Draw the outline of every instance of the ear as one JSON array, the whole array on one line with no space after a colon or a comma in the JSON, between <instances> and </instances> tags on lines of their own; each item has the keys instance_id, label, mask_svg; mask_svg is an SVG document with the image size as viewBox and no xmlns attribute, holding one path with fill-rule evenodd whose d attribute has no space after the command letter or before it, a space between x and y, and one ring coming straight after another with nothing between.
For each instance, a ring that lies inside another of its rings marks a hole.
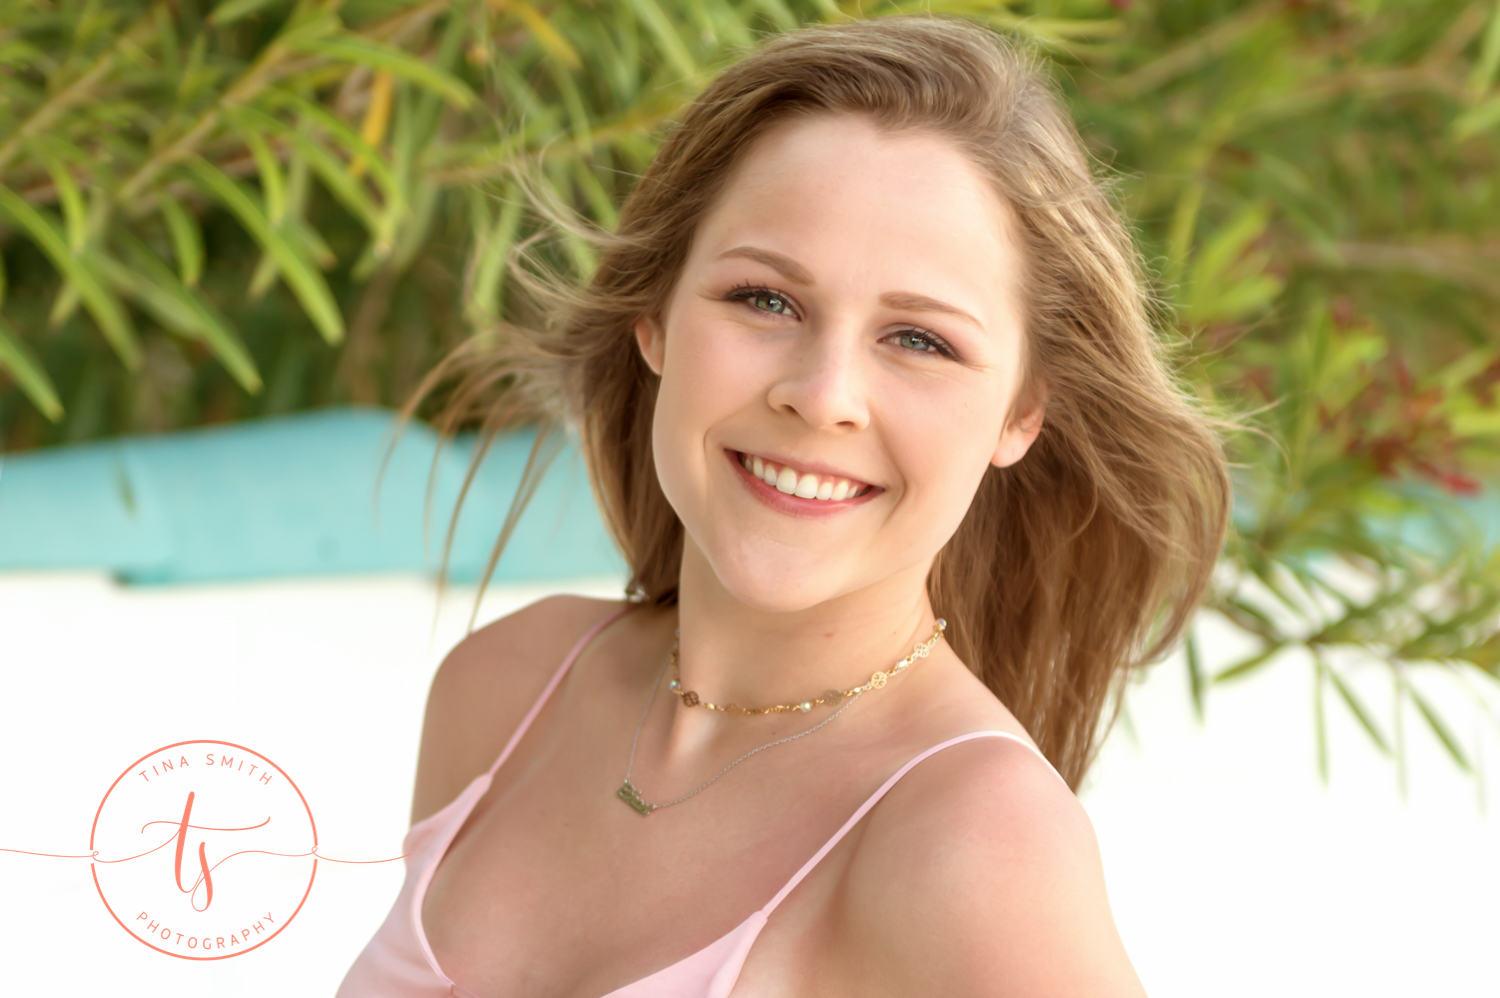
<instances>
[{"instance_id":1,"label":"ear","mask_svg":"<svg viewBox=\"0 0 1500 998\"><path fill-rule=\"evenodd\" d=\"M663 371L665 346L663 333L657 320L651 316L641 316L636 322L634 328L635 336L643 358L652 371L659 377Z\"/></svg>"},{"instance_id":2,"label":"ear","mask_svg":"<svg viewBox=\"0 0 1500 998\"><path fill-rule=\"evenodd\" d=\"M1033 399L1013 414L1004 429L990 462L998 467L1007 467L1016 463L1023 458L1038 436L1043 424L1046 406L1050 393L1044 385L1038 385L1032 392Z\"/></svg>"}]
</instances>

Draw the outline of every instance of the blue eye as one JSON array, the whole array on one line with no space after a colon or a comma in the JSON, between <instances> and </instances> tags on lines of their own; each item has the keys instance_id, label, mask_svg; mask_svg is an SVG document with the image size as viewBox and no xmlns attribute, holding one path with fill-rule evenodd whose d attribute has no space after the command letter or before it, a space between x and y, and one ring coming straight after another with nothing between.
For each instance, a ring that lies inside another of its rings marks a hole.
<instances>
[{"instance_id":1,"label":"blue eye","mask_svg":"<svg viewBox=\"0 0 1500 998\"><path fill-rule=\"evenodd\" d=\"M787 298L779 293L763 287L737 287L730 294L730 300L747 302L756 309L774 314L791 314L791 305Z\"/></svg>"},{"instance_id":2,"label":"blue eye","mask_svg":"<svg viewBox=\"0 0 1500 998\"><path fill-rule=\"evenodd\" d=\"M781 314L788 310L788 303L780 296L770 293L758 293L751 299L757 306L763 310Z\"/></svg>"},{"instance_id":3,"label":"blue eye","mask_svg":"<svg viewBox=\"0 0 1500 998\"><path fill-rule=\"evenodd\" d=\"M897 334L899 344L902 348L921 353L931 353L952 359L956 356L949 346L937 335L928 331L916 329L908 329Z\"/></svg>"}]
</instances>

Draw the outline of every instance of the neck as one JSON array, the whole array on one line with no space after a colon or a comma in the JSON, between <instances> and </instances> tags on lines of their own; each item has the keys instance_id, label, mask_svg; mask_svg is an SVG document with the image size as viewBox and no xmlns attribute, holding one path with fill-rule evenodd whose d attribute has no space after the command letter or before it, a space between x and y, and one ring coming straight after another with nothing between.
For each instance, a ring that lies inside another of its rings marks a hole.
<instances>
[{"instance_id":1,"label":"neck","mask_svg":"<svg viewBox=\"0 0 1500 998\"><path fill-rule=\"evenodd\" d=\"M769 610L747 604L725 590L699 550L689 541L685 548L678 600L679 660L683 687L714 703L757 707L815 699L828 689L845 690L866 683L875 670L886 671L933 634L935 619L926 591L927 565L890 577L870 586L802 609ZM681 733L691 742L698 721L712 723L725 715L693 710L675 712L688 726Z\"/></svg>"}]
</instances>

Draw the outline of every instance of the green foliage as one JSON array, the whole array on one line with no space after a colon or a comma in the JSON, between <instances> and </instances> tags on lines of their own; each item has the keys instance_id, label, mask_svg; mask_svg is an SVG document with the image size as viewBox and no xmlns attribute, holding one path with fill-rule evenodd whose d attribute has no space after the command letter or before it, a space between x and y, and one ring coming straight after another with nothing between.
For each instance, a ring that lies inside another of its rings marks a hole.
<instances>
[{"instance_id":1,"label":"green foliage","mask_svg":"<svg viewBox=\"0 0 1500 998\"><path fill-rule=\"evenodd\" d=\"M505 266L508 250L536 230L514 171L539 173L562 201L605 228L678 108L758 37L814 21L912 11L960 14L1026 40L1048 55L1091 149L1111 171L1179 328L1175 352L1193 389L1255 428L1234 438L1239 507L1213 608L1259 641L1256 653L1213 674L1193 642L1187 655L1195 696L1295 651L1313 665L1317 708L1342 703L1382 751L1397 745L1401 704L1408 703L1463 766L1466 751L1408 679L1413 667L1498 676L1500 562L1477 543L1458 502L1495 477L1500 371L1500 4L1394 0L1155 0L942 0L864 5L823 0L111 0L0 0L0 434L7 449L240 418L341 401L399 404L438 357L517 312ZM1398 714L1389 732L1347 677L1371 666L1390 670ZM555 262L583 273L593 264L585 243L563 239Z\"/></svg>"},{"instance_id":2,"label":"green foliage","mask_svg":"<svg viewBox=\"0 0 1500 998\"><path fill-rule=\"evenodd\" d=\"M1198 704L1211 683L1233 680L1293 653L1313 666L1320 733L1326 704L1341 703L1383 752L1393 741L1345 676L1373 665L1391 672L1395 717L1412 708L1460 766L1469 762L1452 730L1408 679L1413 667L1500 676L1500 557L1490 554L1462 502L1495 476L1500 278L1500 118L1486 109L1499 100L1500 5L1413 2L1353 5L1260 3L1245 5L1170 4L1125 15L1130 26L1111 55L1089 55L1065 74L1075 113L1097 154L1123 172L1122 194L1168 287L1184 335L1183 358L1203 394L1253 418L1235 441L1236 525L1211 606L1258 642L1257 650L1209 676L1195 646L1188 663Z\"/></svg>"}]
</instances>

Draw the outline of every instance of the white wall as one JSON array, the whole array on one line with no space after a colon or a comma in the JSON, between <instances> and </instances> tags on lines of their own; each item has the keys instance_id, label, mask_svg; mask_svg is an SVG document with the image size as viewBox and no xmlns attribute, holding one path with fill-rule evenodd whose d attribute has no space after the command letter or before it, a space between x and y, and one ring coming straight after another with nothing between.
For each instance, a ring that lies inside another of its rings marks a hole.
<instances>
[{"instance_id":1,"label":"white wall","mask_svg":"<svg viewBox=\"0 0 1500 998\"><path fill-rule=\"evenodd\" d=\"M1212 694L1205 728L1193 720L1180 663L1159 666L1130 697L1130 725L1117 728L1082 794L1100 837L1116 917L1147 989L1156 998L1200 996L1499 996L1500 872L1495 819L1482 816L1477 782L1460 774L1413 715L1405 719L1410 761L1404 802L1391 764L1374 752L1337 703L1330 703L1332 779L1326 790L1316 776L1310 671L1294 660ZM98 575L0 575L0 848L83 853L99 798L125 765L150 749L188 737L239 741L268 755L295 777L316 812L323 854L357 859L397 855L404 832L422 708L428 681L443 653L463 632L474 593L458 589L438 604L433 586L416 578L386 577L164 588L119 588ZM383 918L401 881L401 865L320 866L310 900L286 933L246 956L207 964L168 959L127 937L103 909L86 862L0 853L0 993L129 996L331 995L348 964ZM481 621L558 589L614 596L618 582L599 579L494 591L483 601ZM1452 688L1428 684L1490 760L1500 754L1493 728ZM1221 659L1232 653L1233 638L1208 622L1208 645ZM1374 671L1366 677L1374 701L1385 691ZM1485 776L1492 802L1499 782Z\"/></svg>"}]
</instances>

